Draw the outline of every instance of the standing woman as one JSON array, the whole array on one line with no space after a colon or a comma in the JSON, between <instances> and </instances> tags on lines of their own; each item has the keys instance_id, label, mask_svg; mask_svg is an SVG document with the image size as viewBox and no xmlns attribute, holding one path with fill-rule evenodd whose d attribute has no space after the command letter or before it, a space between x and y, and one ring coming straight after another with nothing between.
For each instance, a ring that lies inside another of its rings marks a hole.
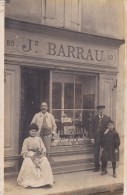
<instances>
[{"instance_id":1,"label":"standing woman","mask_svg":"<svg viewBox=\"0 0 127 195\"><path fill-rule=\"evenodd\" d=\"M53 181L54 181L52 172L51 167L48 160L46 156L46 149L43 142L41 138L36 136L38 130L38 126L34 123L30 125L29 132L30 136L24 140L23 144L22 149L21 155L23 156L24 160L17 179L18 184L26 188L27 187L39 187L47 185L53 185Z\"/></svg>"}]
</instances>

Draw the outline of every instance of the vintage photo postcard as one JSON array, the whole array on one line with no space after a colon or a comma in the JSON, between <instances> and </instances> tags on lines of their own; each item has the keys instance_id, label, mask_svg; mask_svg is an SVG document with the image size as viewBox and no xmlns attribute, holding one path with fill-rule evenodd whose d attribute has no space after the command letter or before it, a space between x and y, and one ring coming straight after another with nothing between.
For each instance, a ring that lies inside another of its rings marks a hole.
<instances>
[{"instance_id":1,"label":"vintage photo postcard","mask_svg":"<svg viewBox=\"0 0 127 195\"><path fill-rule=\"evenodd\" d=\"M3 167L1 170L1 194L10 195L43 195L95 195L99 194L108 195L127 195L125 178L127 170L125 165L127 157L126 150L127 146L126 141L126 104L127 70L125 63L126 56L125 49L125 43L126 32L125 27L126 1L122 0L9 0L0 0L0 10L1 18L0 37L1 51L0 66L1 83L0 87L3 93L0 104L2 112L0 121L2 129L0 137L3 137L1 143L4 147L0 154L5 157L0 162Z\"/></svg>"}]
</instances>

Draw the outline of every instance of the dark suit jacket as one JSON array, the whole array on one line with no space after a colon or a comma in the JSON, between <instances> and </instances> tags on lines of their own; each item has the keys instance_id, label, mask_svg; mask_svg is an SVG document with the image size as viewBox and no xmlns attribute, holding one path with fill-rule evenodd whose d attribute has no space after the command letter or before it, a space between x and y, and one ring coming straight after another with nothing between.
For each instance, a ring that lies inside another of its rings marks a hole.
<instances>
[{"instance_id":1,"label":"dark suit jacket","mask_svg":"<svg viewBox=\"0 0 127 195\"><path fill-rule=\"evenodd\" d=\"M103 134L107 128L108 122L111 120L109 116L104 115L101 122L101 124L99 127L99 115L96 115L93 120L92 126L90 134L90 138L92 139L92 137L95 141L95 144L100 144L100 141Z\"/></svg>"}]
</instances>

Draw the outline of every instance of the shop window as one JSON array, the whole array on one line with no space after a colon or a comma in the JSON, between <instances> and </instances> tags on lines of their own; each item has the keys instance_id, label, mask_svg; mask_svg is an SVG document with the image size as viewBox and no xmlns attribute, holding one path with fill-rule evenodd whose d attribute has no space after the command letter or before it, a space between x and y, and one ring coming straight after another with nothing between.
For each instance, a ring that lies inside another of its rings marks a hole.
<instances>
[{"instance_id":1,"label":"shop window","mask_svg":"<svg viewBox=\"0 0 127 195\"><path fill-rule=\"evenodd\" d=\"M52 89L53 87L52 94L52 112L54 116L57 123L58 129L56 130L60 131L60 124L61 118L71 118L72 122L72 124L75 128L75 132L78 127L78 133L80 128L85 128L89 125L87 125L90 117L90 121L93 116L94 116L96 91L96 83L95 81L96 77L94 76L85 76L79 75L79 76L68 74L55 73L53 74L53 78Z\"/></svg>"}]
</instances>

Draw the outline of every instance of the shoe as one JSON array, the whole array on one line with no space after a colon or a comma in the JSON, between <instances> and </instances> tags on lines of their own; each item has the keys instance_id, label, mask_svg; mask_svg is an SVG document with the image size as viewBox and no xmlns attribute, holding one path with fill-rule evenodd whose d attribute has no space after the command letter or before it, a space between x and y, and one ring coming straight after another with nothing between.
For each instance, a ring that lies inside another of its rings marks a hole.
<instances>
[{"instance_id":1,"label":"shoe","mask_svg":"<svg viewBox=\"0 0 127 195\"><path fill-rule=\"evenodd\" d=\"M97 168L93 169L93 172L99 172L100 170L100 168Z\"/></svg>"},{"instance_id":2,"label":"shoe","mask_svg":"<svg viewBox=\"0 0 127 195\"><path fill-rule=\"evenodd\" d=\"M116 178L117 177L116 173L113 173L113 177Z\"/></svg>"},{"instance_id":3,"label":"shoe","mask_svg":"<svg viewBox=\"0 0 127 195\"><path fill-rule=\"evenodd\" d=\"M101 173L102 176L107 174L107 170L103 171Z\"/></svg>"},{"instance_id":4,"label":"shoe","mask_svg":"<svg viewBox=\"0 0 127 195\"><path fill-rule=\"evenodd\" d=\"M46 187L44 188L48 189L53 187L53 185L48 184L44 186Z\"/></svg>"},{"instance_id":5,"label":"shoe","mask_svg":"<svg viewBox=\"0 0 127 195\"><path fill-rule=\"evenodd\" d=\"M26 189L30 189L33 188L29 186L27 187L26 188Z\"/></svg>"}]
</instances>

